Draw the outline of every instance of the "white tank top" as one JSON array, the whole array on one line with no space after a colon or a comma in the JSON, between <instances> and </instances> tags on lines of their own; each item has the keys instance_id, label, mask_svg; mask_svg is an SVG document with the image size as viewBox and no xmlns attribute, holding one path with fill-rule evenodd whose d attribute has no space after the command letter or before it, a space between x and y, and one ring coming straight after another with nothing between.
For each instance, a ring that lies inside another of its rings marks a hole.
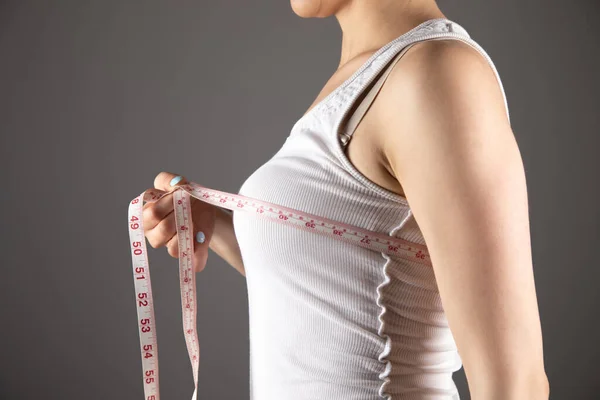
<instances>
[{"instance_id":1,"label":"white tank top","mask_svg":"<svg viewBox=\"0 0 600 400\"><path fill-rule=\"evenodd\" d=\"M234 227L246 272L249 312L250 370L250 400L371 400L380 399L407 400L460 399L451 374L463 366L443 309L433 270L430 266L392 256L242 212L233 214ZM462 39L477 49L488 60L502 87L494 65L482 48L472 40L464 28L448 19L433 19L423 23L380 48L355 73L296 122L282 147L265 163L252 173L240 188L239 194L259 199L425 245L424 239L405 198L374 183L359 172L346 157L337 129L344 114L370 82L398 52L410 43L437 38Z\"/></svg>"}]
</instances>

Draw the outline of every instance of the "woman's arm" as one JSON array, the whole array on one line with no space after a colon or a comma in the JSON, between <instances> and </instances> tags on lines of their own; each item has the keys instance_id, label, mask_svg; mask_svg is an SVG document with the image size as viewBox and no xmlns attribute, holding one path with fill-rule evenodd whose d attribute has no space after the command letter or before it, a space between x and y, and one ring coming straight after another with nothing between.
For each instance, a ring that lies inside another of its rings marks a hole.
<instances>
[{"instance_id":1,"label":"woman's arm","mask_svg":"<svg viewBox=\"0 0 600 400\"><path fill-rule=\"evenodd\" d=\"M379 105L374 111L377 122L377 139L385 160L402 186L428 246L444 308L462 359L472 398L476 400L548 400L549 386L544 367L542 337L533 274L526 183L524 169L517 143L508 121L500 88L492 69L484 58L467 44L452 40L421 42L411 48L390 74L379 95Z\"/></svg>"}]
</instances>

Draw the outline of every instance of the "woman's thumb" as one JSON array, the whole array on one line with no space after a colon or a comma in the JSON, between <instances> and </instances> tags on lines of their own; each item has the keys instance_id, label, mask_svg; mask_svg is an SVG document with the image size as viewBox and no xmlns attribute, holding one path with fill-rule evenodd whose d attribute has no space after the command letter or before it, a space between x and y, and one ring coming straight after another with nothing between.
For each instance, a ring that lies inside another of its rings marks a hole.
<instances>
[{"instance_id":1,"label":"woman's thumb","mask_svg":"<svg viewBox=\"0 0 600 400\"><path fill-rule=\"evenodd\" d=\"M209 251L209 243L214 230L215 218L215 208L202 202L198 202L192 209L192 214L194 238L194 251L193 260L196 272L202 271L206 265Z\"/></svg>"},{"instance_id":2,"label":"woman's thumb","mask_svg":"<svg viewBox=\"0 0 600 400\"><path fill-rule=\"evenodd\" d=\"M193 264L196 272L201 272L205 267L207 262L208 254L208 242L206 241L205 234L201 231L197 231L195 238L196 243L194 245Z\"/></svg>"}]
</instances>

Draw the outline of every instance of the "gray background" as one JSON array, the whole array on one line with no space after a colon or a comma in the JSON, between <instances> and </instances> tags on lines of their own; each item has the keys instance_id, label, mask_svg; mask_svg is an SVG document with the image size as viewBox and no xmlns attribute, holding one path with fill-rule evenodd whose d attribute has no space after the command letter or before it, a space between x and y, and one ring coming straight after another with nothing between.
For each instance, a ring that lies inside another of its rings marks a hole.
<instances>
[{"instance_id":1,"label":"gray background","mask_svg":"<svg viewBox=\"0 0 600 400\"><path fill-rule=\"evenodd\" d=\"M19 1L0 1L0 159L2 170L0 317L0 399L142 399L142 379L126 217L127 203L153 184L154 175L163 170L177 172L205 186L235 193L247 176L280 148L294 123L307 109L339 63L341 33L335 19L302 19L294 14L288 1ZM598 399L600 369L598 341L599 207L598 172L600 81L598 4L594 1L523 0L443 2L439 5L448 17L462 24L491 55L505 84L514 129L524 161L528 182L535 277L543 327L546 367L551 385L551 399ZM201 347L199 399L248 399L248 358L247 295L244 277L211 252L206 270L198 274L199 332ZM157 313L162 395L164 399L187 399L192 394L192 377L181 328L177 262L163 249L149 248ZM455 375L463 399L469 398L463 370Z\"/></svg>"}]
</instances>

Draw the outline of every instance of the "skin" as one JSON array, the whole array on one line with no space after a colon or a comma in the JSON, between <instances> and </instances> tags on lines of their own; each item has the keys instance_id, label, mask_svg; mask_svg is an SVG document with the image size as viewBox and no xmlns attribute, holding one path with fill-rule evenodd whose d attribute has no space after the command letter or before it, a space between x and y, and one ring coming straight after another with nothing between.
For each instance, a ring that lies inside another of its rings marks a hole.
<instances>
[{"instance_id":1,"label":"skin","mask_svg":"<svg viewBox=\"0 0 600 400\"><path fill-rule=\"evenodd\" d=\"M549 384L544 367L542 334L533 274L526 183L523 162L507 116L500 87L490 66L478 52L467 44L453 40L425 41L414 45L394 68L346 147L347 157L362 174L379 185L406 198L427 243L443 305L464 366L472 400L549 399ZM427 19L445 18L434 1L366 0L291 0L292 7L299 16L323 18L334 15L340 24L343 34L340 66L309 110L350 76L380 47Z\"/></svg>"},{"instance_id":2,"label":"skin","mask_svg":"<svg viewBox=\"0 0 600 400\"><path fill-rule=\"evenodd\" d=\"M360 172L375 183L406 198L427 243L444 309L462 359L472 400L548 400L549 384L544 368L542 335L533 274L525 171L515 137L507 118L500 87L487 61L473 48L456 40L424 41L414 45L396 65L356 130L346 149L347 157ZM380 47L428 19L445 17L433 0L290 0L293 11L302 18L324 18L335 16L343 32L339 67L314 101L309 110L349 77ZM195 247L196 266L205 267L209 247L245 276L230 213L192 198L194 233L202 226L207 241ZM146 235L152 247L167 247L170 255L177 258L177 238L174 223L172 198L169 194L162 202L145 204L143 218ZM173 189L168 182L177 174L162 172L155 177L154 187L167 192Z\"/></svg>"}]
</instances>

